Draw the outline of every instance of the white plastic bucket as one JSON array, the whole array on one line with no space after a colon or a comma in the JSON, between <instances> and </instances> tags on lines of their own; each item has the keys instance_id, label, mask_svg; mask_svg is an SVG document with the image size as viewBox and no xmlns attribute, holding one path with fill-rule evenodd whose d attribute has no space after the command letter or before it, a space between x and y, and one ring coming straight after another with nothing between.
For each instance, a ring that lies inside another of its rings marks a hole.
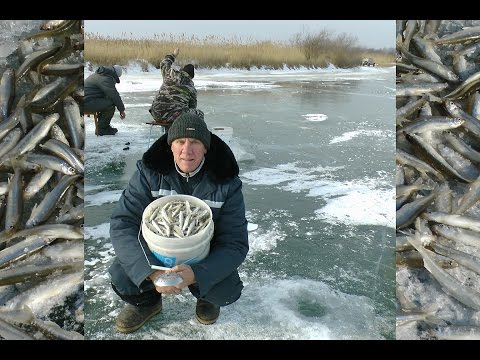
<instances>
[{"instance_id":1,"label":"white plastic bucket","mask_svg":"<svg viewBox=\"0 0 480 360\"><path fill-rule=\"evenodd\" d=\"M210 240L212 239L214 231L214 224L212 218L212 213L210 207L202 200L189 195L168 195L155 200L146 207L142 216L142 230L143 236L150 250L153 254L161 263L165 267L172 267L179 264L193 264L203 259L208 255L210 248ZM165 205L171 201L184 201L188 200L191 205L206 209L209 213L209 221L206 227L194 235L186 236L182 238L161 236L151 231L145 223L153 213L154 210Z\"/></svg>"},{"instance_id":2,"label":"white plastic bucket","mask_svg":"<svg viewBox=\"0 0 480 360\"><path fill-rule=\"evenodd\" d=\"M228 143L232 138L233 136L233 128L231 127L222 126L219 126L211 128L211 132L216 135L220 137L223 141Z\"/></svg>"}]
</instances>

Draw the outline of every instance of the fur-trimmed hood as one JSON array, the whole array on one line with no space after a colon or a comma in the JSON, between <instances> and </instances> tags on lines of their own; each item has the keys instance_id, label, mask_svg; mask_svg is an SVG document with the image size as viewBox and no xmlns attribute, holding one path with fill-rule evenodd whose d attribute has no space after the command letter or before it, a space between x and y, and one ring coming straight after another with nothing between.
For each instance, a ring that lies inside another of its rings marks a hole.
<instances>
[{"instance_id":1,"label":"fur-trimmed hood","mask_svg":"<svg viewBox=\"0 0 480 360\"><path fill-rule=\"evenodd\" d=\"M228 145L219 137L211 132L211 140L210 149L206 152L204 167L206 171L214 180L222 182L238 176L239 172L238 164L233 153ZM159 172L165 175L175 168L173 154L170 147L167 142L167 134L163 134L144 154L142 160L146 167Z\"/></svg>"}]
</instances>

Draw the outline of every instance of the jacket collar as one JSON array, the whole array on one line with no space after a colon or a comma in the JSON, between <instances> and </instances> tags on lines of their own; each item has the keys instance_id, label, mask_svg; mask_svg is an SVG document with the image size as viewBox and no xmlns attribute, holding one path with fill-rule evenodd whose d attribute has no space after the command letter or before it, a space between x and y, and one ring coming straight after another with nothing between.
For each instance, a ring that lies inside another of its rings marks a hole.
<instances>
[{"instance_id":1,"label":"jacket collar","mask_svg":"<svg viewBox=\"0 0 480 360\"><path fill-rule=\"evenodd\" d=\"M239 175L239 167L233 153L228 145L219 137L211 132L211 141L210 148L205 156L205 161L203 166L208 174L216 181L224 182ZM163 134L144 154L142 160L146 167L159 172L163 175L167 175L170 171L175 170L173 154L170 147L167 142L167 134Z\"/></svg>"},{"instance_id":2,"label":"jacket collar","mask_svg":"<svg viewBox=\"0 0 480 360\"><path fill-rule=\"evenodd\" d=\"M203 167L205 160L205 158L203 158L199 166L193 171L189 173L187 173L183 172L175 162L175 168L177 172L181 176L185 178L193 177L194 176L199 172L200 172Z\"/></svg>"}]
</instances>

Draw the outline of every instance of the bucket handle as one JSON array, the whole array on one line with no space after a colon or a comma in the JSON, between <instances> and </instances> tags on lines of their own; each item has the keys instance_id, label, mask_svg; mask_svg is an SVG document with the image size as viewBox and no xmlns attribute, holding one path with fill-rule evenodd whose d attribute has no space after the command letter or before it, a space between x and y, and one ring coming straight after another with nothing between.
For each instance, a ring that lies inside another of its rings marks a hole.
<instances>
[{"instance_id":1,"label":"bucket handle","mask_svg":"<svg viewBox=\"0 0 480 360\"><path fill-rule=\"evenodd\" d=\"M140 239L141 229L141 225L139 228L138 236L137 234L137 239L143 252L146 259L150 267L154 270L158 270L171 271L171 268L162 266L152 265L150 262L143 246Z\"/></svg>"}]
</instances>

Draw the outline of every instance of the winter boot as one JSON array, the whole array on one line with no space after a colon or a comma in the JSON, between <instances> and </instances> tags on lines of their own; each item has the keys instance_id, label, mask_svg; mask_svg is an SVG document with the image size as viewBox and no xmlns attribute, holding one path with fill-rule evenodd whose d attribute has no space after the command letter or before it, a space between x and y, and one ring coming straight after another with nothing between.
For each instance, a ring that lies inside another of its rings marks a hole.
<instances>
[{"instance_id":1,"label":"winter boot","mask_svg":"<svg viewBox=\"0 0 480 360\"><path fill-rule=\"evenodd\" d=\"M142 327L147 321L162 311L162 301L160 297L160 301L156 304L151 306L136 306L128 304L124 307L117 317L116 322L116 328L118 332L125 333L130 333L135 331Z\"/></svg>"},{"instance_id":2,"label":"winter boot","mask_svg":"<svg viewBox=\"0 0 480 360\"><path fill-rule=\"evenodd\" d=\"M207 325L215 323L219 316L220 312L220 306L213 304L201 299L197 299L196 310L196 318L201 324Z\"/></svg>"},{"instance_id":3,"label":"winter boot","mask_svg":"<svg viewBox=\"0 0 480 360\"><path fill-rule=\"evenodd\" d=\"M110 126L109 125L109 130L113 132L114 132L115 135L118 131L118 129L114 127Z\"/></svg>"},{"instance_id":4,"label":"winter boot","mask_svg":"<svg viewBox=\"0 0 480 360\"><path fill-rule=\"evenodd\" d=\"M100 128L99 130L99 134L100 136L107 135L115 135L118 131L118 129L110 126L106 128Z\"/></svg>"},{"instance_id":5,"label":"winter boot","mask_svg":"<svg viewBox=\"0 0 480 360\"><path fill-rule=\"evenodd\" d=\"M115 106L111 105L106 109L100 112L98 112L98 125L99 135L115 135L116 131L110 125L110 123L114 114L115 110Z\"/></svg>"}]
</instances>

